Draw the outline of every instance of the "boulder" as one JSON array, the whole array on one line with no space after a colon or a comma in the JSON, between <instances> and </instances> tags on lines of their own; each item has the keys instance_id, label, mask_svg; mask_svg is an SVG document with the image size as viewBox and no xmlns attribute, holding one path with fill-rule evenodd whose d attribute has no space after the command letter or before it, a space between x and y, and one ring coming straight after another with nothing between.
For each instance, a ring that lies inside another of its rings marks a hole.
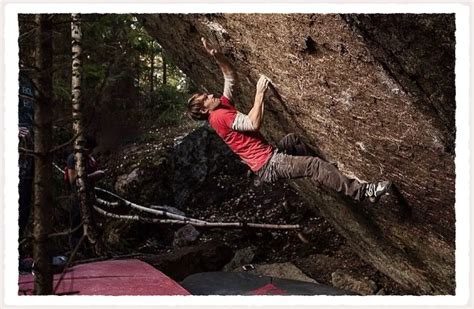
<instances>
[{"instance_id":1,"label":"boulder","mask_svg":"<svg viewBox=\"0 0 474 309\"><path fill-rule=\"evenodd\" d=\"M230 262L224 266L223 271L230 271L235 270L235 269L247 264L250 264L255 256L255 247L250 246L236 251L234 256Z\"/></svg>"},{"instance_id":2,"label":"boulder","mask_svg":"<svg viewBox=\"0 0 474 309\"><path fill-rule=\"evenodd\" d=\"M135 168L129 173L128 173L118 176L115 185L115 189L117 193L121 194L125 194L132 190L140 183L140 179L143 174L143 171L139 168Z\"/></svg>"},{"instance_id":3,"label":"boulder","mask_svg":"<svg viewBox=\"0 0 474 309\"><path fill-rule=\"evenodd\" d=\"M152 265L175 280L179 281L192 274L196 273L220 270L225 264L229 262L233 255L232 249L227 245L214 241L210 241L202 244L177 249L172 252L158 255L149 256L145 256L140 259Z\"/></svg>"},{"instance_id":4,"label":"boulder","mask_svg":"<svg viewBox=\"0 0 474 309\"><path fill-rule=\"evenodd\" d=\"M203 182L208 173L209 168L208 163L207 149L209 144L208 131L202 127L185 136L174 145L173 152L174 171L173 176L173 188L175 204L178 208L184 204L198 185Z\"/></svg>"},{"instance_id":5,"label":"boulder","mask_svg":"<svg viewBox=\"0 0 474 309\"><path fill-rule=\"evenodd\" d=\"M173 193L171 189L172 161L171 152L168 147L153 145L149 143L138 143L134 142L125 146L120 151L123 157L116 159L119 164L115 170L115 174L110 175L114 181L113 185L116 192L130 200L138 203L142 205L152 204L163 205L169 205L173 203Z\"/></svg>"},{"instance_id":6,"label":"boulder","mask_svg":"<svg viewBox=\"0 0 474 309\"><path fill-rule=\"evenodd\" d=\"M358 278L348 273L339 270L332 273L332 285L337 288L341 289L355 292L362 295L374 295L377 290L377 286L374 281L367 278Z\"/></svg>"},{"instance_id":7,"label":"boulder","mask_svg":"<svg viewBox=\"0 0 474 309\"><path fill-rule=\"evenodd\" d=\"M318 149L330 162L336 162L341 171L365 181L392 179L396 185L391 197L383 200L377 207L352 202L318 188L309 180L292 181L292 185L337 228L360 257L413 293L426 294L455 294L454 244L455 228L455 173L454 169L455 107L454 69L455 23L454 14L394 14L372 15L307 14L150 14L138 16L150 34L157 39L173 62L202 90L214 93L222 92L222 75L215 62L202 47L200 37L206 37L220 46L237 70L240 83L235 96L236 105L245 113L251 108L259 75L264 74L272 80L274 86L266 98L266 112L262 132L269 141L275 142L289 132L298 133L314 149Z\"/></svg>"},{"instance_id":8,"label":"boulder","mask_svg":"<svg viewBox=\"0 0 474 309\"><path fill-rule=\"evenodd\" d=\"M217 170L224 169L231 170L235 173L244 173L247 169L237 158L227 146L207 125L203 125L190 132L176 139L173 144L156 151L152 146L139 147L134 145L129 146L123 151L132 155L124 157L124 163L120 167L123 172L115 177L115 191L119 194L144 205L151 204L152 208L167 207L159 204L173 205L180 213L194 198L193 194L199 190L201 185L206 181L209 174ZM226 192L222 190L209 198L219 198L220 195L224 196ZM136 159L141 156L141 160Z\"/></svg>"},{"instance_id":9,"label":"boulder","mask_svg":"<svg viewBox=\"0 0 474 309\"><path fill-rule=\"evenodd\" d=\"M184 206L193 200L193 195L205 181L210 173L222 169L244 172L245 168L237 159L228 146L210 129L208 125L204 125L179 139L174 146L172 154L173 161L172 180L172 190L174 197L174 205L179 208ZM210 199L217 198L219 194L226 193L222 191L218 191L215 195L209 197Z\"/></svg>"},{"instance_id":10,"label":"boulder","mask_svg":"<svg viewBox=\"0 0 474 309\"><path fill-rule=\"evenodd\" d=\"M330 256L322 254L315 254L309 256L296 259L294 263L297 267L301 269L312 278L319 282L328 283L330 282L330 277L325 274L329 274L335 271L344 264L344 261L340 259L336 256Z\"/></svg>"},{"instance_id":11,"label":"boulder","mask_svg":"<svg viewBox=\"0 0 474 309\"><path fill-rule=\"evenodd\" d=\"M241 267L234 270L240 272L245 271L254 274L271 277L283 279L293 280L305 282L317 283L317 281L311 278L306 275L297 267L293 263L289 262L284 263L262 264L252 264L253 268L244 271Z\"/></svg>"}]
</instances>

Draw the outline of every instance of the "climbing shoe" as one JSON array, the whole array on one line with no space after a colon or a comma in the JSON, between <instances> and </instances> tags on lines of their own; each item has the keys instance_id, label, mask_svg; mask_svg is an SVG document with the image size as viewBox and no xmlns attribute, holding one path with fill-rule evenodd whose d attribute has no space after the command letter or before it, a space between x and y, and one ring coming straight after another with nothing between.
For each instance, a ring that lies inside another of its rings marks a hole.
<instances>
[{"instance_id":1,"label":"climbing shoe","mask_svg":"<svg viewBox=\"0 0 474 309\"><path fill-rule=\"evenodd\" d=\"M392 181L382 181L374 183L369 183L366 185L365 192L365 197L369 198L370 202L374 203L378 202L381 196L388 193L392 185Z\"/></svg>"}]
</instances>

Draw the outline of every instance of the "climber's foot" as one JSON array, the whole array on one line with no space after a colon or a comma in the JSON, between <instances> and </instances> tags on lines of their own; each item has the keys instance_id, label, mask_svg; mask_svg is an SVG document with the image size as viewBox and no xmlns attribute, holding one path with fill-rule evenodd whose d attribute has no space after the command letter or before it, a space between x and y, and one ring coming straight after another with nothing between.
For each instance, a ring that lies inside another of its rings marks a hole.
<instances>
[{"instance_id":1,"label":"climber's foot","mask_svg":"<svg viewBox=\"0 0 474 309\"><path fill-rule=\"evenodd\" d=\"M388 192L392 185L392 181L379 181L381 182L372 183L368 183L366 186L365 193L365 197L368 197L371 203L377 203L381 197L382 196L389 193Z\"/></svg>"}]
</instances>

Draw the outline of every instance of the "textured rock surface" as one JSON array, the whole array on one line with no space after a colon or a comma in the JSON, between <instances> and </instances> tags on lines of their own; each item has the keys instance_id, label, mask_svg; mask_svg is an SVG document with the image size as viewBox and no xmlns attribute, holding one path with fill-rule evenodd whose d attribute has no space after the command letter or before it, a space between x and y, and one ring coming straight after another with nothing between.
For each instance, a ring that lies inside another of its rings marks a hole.
<instances>
[{"instance_id":1,"label":"textured rock surface","mask_svg":"<svg viewBox=\"0 0 474 309\"><path fill-rule=\"evenodd\" d=\"M172 185L174 197L174 204L178 207L183 207L185 203L189 202L191 196L204 181L211 171L222 166L224 164L237 158L216 134L211 131L208 126L202 126L183 137L174 147L172 155L173 165L173 170L169 172L172 174Z\"/></svg>"},{"instance_id":2,"label":"textured rock surface","mask_svg":"<svg viewBox=\"0 0 474 309\"><path fill-rule=\"evenodd\" d=\"M180 247L188 246L197 241L200 235L200 233L193 225L187 224L176 231L174 235L173 245L175 248Z\"/></svg>"},{"instance_id":3,"label":"textured rock surface","mask_svg":"<svg viewBox=\"0 0 474 309\"><path fill-rule=\"evenodd\" d=\"M228 246L221 243L211 241L197 245L181 248L169 253L151 256L145 256L141 259L157 268L175 280L179 281L192 274L196 273L221 270L220 269L232 258L233 254L232 250Z\"/></svg>"},{"instance_id":4,"label":"textured rock surface","mask_svg":"<svg viewBox=\"0 0 474 309\"><path fill-rule=\"evenodd\" d=\"M294 181L294 185L348 240L360 257L415 293L428 294L454 294L454 197L455 183L454 164L455 110L454 91L454 15L368 15L266 14L214 14L188 15L143 15L142 19L147 29L160 43L172 59L202 89L214 93L222 91L222 77L217 66L200 45L200 37L204 36L219 44L238 70L240 85L236 99L237 106L245 112L251 108L258 74L264 74L271 78L276 90L268 96L263 134L271 141L276 141L289 131L299 134L311 145L321 150L327 160L336 161L343 172L367 181L389 178L395 181L397 189L390 199L383 201L379 207L353 204L320 189L307 180Z\"/></svg>"},{"instance_id":5,"label":"textured rock surface","mask_svg":"<svg viewBox=\"0 0 474 309\"><path fill-rule=\"evenodd\" d=\"M246 271L246 272L259 275L292 280L307 282L317 283L315 280L307 276L297 267L293 263L287 262L285 263L263 264L259 264L253 265L254 269ZM241 268L233 270L239 272L245 271Z\"/></svg>"},{"instance_id":6,"label":"textured rock surface","mask_svg":"<svg viewBox=\"0 0 474 309\"><path fill-rule=\"evenodd\" d=\"M341 289L355 292L362 295L372 295L376 293L377 287L374 281L367 278L356 278L349 274L339 270L332 274L332 282L333 286Z\"/></svg>"},{"instance_id":7,"label":"textured rock surface","mask_svg":"<svg viewBox=\"0 0 474 309\"><path fill-rule=\"evenodd\" d=\"M235 255L234 256L230 262L223 267L223 271L232 271L236 269L236 268L240 268L244 265L249 264L251 263L255 256L255 248L253 247L248 247L236 251Z\"/></svg>"},{"instance_id":8,"label":"textured rock surface","mask_svg":"<svg viewBox=\"0 0 474 309\"><path fill-rule=\"evenodd\" d=\"M123 194L129 191L135 190L140 180L140 176L144 173L139 168L135 168L133 171L128 174L121 175L117 177L117 180L115 185L115 189L119 194Z\"/></svg>"}]
</instances>

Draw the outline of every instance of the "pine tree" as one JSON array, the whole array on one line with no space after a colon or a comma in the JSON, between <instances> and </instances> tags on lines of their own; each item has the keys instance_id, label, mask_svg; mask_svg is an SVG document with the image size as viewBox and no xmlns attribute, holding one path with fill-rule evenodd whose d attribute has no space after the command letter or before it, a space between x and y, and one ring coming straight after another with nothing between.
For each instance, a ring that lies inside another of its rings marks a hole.
<instances>
[{"instance_id":1,"label":"pine tree","mask_svg":"<svg viewBox=\"0 0 474 309\"><path fill-rule=\"evenodd\" d=\"M52 159L49 152L52 144L52 80L51 75L52 71L53 55L52 26L51 16L46 14L36 14L35 21L38 27L38 32L36 38L36 47L35 60L37 69L37 73L35 77L35 84L37 88L37 96L36 103L34 107L34 149L35 155L34 190L34 221L33 225L35 273L35 289L37 294L42 295L47 295L52 293L51 256L48 237L52 224L52 178L53 174L52 165Z\"/></svg>"}]
</instances>

